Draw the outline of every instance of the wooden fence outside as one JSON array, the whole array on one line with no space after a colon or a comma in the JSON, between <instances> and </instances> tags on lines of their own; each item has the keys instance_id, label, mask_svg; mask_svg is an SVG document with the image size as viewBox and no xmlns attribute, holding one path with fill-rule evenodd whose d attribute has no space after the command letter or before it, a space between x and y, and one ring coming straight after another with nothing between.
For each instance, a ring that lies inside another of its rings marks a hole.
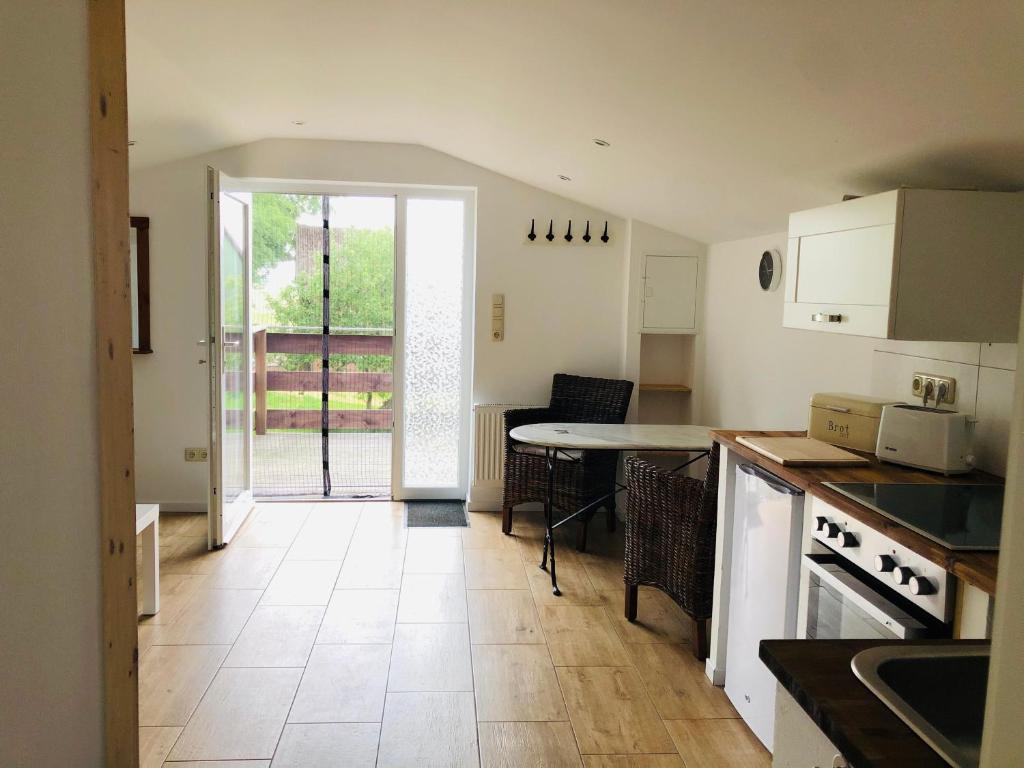
<instances>
[{"instance_id":1,"label":"wooden fence outside","mask_svg":"<svg viewBox=\"0 0 1024 768\"><path fill-rule=\"evenodd\" d=\"M294 371L268 370L267 354L288 354L321 355L321 335L314 334L271 332L262 329L254 332L254 368L255 432L259 435L266 434L267 429L319 429L321 425L321 411L319 406L314 409L267 409L267 392L321 392L322 371ZM330 371L329 376L329 391L355 393L392 392L393 378L391 373ZM339 334L329 336L330 354L393 356L393 336ZM333 429L391 429L393 422L392 408L329 410L329 426Z\"/></svg>"}]
</instances>

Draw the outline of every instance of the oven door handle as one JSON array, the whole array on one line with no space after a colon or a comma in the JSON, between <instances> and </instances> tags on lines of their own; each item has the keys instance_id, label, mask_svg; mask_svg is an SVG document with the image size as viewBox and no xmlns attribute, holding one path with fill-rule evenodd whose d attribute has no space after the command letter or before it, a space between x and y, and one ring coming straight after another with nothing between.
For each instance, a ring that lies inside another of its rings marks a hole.
<instances>
[{"instance_id":1,"label":"oven door handle","mask_svg":"<svg viewBox=\"0 0 1024 768\"><path fill-rule=\"evenodd\" d=\"M907 614L854 576L837 565L830 568L814 559L814 556L805 554L803 558L803 564L823 582L839 592L872 618L877 621L902 639L909 639L922 636L927 632L925 626Z\"/></svg>"}]
</instances>

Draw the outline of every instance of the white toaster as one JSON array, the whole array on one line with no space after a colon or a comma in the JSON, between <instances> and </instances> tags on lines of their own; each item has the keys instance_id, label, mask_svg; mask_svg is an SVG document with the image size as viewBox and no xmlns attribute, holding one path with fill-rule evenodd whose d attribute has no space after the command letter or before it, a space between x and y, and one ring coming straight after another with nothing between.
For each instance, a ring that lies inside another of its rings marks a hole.
<instances>
[{"instance_id":1,"label":"white toaster","mask_svg":"<svg viewBox=\"0 0 1024 768\"><path fill-rule=\"evenodd\" d=\"M883 406L879 428L875 455L882 461L948 474L968 473L973 467L974 459L972 452L975 418L962 413L918 406L901 404Z\"/></svg>"}]
</instances>

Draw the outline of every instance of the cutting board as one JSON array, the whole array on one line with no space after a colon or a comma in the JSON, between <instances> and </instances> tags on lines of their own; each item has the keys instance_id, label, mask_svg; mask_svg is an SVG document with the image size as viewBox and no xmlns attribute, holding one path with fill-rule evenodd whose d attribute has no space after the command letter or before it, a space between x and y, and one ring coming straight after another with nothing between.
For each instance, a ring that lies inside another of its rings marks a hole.
<instances>
[{"instance_id":1,"label":"cutting board","mask_svg":"<svg viewBox=\"0 0 1024 768\"><path fill-rule=\"evenodd\" d=\"M764 456L785 466L862 466L870 464L870 460L815 439L803 437L773 437L737 436L737 441Z\"/></svg>"}]
</instances>

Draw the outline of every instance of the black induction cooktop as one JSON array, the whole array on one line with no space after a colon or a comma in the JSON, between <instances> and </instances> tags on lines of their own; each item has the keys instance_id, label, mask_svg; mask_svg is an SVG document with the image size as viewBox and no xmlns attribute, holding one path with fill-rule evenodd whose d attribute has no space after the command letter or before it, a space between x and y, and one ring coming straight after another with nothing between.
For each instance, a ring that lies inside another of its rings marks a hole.
<instances>
[{"instance_id":1,"label":"black induction cooktop","mask_svg":"<svg viewBox=\"0 0 1024 768\"><path fill-rule=\"evenodd\" d=\"M1004 489L1003 485L962 484L848 483L823 483L835 490L904 526L951 550L996 551L999 547Z\"/></svg>"}]
</instances>

